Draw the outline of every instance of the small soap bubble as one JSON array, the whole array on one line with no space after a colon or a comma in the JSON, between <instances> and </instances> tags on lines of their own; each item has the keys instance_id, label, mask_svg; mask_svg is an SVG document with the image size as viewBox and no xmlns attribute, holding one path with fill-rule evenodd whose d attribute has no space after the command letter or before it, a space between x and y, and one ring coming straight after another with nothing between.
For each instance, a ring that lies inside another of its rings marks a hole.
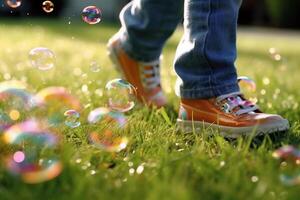
<instances>
[{"instance_id":1,"label":"small soap bubble","mask_svg":"<svg viewBox=\"0 0 300 200\"><path fill-rule=\"evenodd\" d=\"M238 77L238 82L241 88L244 89L252 91L250 92L255 92L256 90L256 83L250 78L246 76L242 76Z\"/></svg>"},{"instance_id":2,"label":"small soap bubble","mask_svg":"<svg viewBox=\"0 0 300 200\"><path fill-rule=\"evenodd\" d=\"M56 59L55 55L52 51L47 48L42 47L38 47L33 49L29 52L29 56L32 66L36 68L44 71L52 69L55 65L55 61Z\"/></svg>"},{"instance_id":3,"label":"small soap bubble","mask_svg":"<svg viewBox=\"0 0 300 200\"><path fill-rule=\"evenodd\" d=\"M87 6L89 7L85 7L82 12L82 17L83 21L84 21L89 24L93 25L99 23L102 19L102 13L100 9L98 7L94 6Z\"/></svg>"},{"instance_id":4,"label":"small soap bubble","mask_svg":"<svg viewBox=\"0 0 300 200\"><path fill-rule=\"evenodd\" d=\"M80 121L77 120L80 118L80 114L75 110L69 110L65 112L64 115L66 117L65 124L66 125L69 127L74 128L79 127L81 125Z\"/></svg>"},{"instance_id":5,"label":"small soap bubble","mask_svg":"<svg viewBox=\"0 0 300 200\"><path fill-rule=\"evenodd\" d=\"M54 5L52 1L45 1L42 3L42 7L45 12L48 13L52 12L54 9Z\"/></svg>"},{"instance_id":6,"label":"small soap bubble","mask_svg":"<svg viewBox=\"0 0 300 200\"><path fill-rule=\"evenodd\" d=\"M16 8L20 6L21 6L22 2L21 0L6 0L6 4L10 7L12 8Z\"/></svg>"},{"instance_id":7,"label":"small soap bubble","mask_svg":"<svg viewBox=\"0 0 300 200\"><path fill-rule=\"evenodd\" d=\"M91 61L90 67L90 71L94 72L95 73L99 72L101 68L99 64L97 62L93 61L92 63Z\"/></svg>"},{"instance_id":8,"label":"small soap bubble","mask_svg":"<svg viewBox=\"0 0 300 200\"><path fill-rule=\"evenodd\" d=\"M116 79L109 81L106 85L106 89L108 97L109 97L108 102L109 107L113 110L120 112L126 112L132 110L135 105L135 101L136 90L134 86L128 82L124 80L120 79Z\"/></svg>"}]
</instances>

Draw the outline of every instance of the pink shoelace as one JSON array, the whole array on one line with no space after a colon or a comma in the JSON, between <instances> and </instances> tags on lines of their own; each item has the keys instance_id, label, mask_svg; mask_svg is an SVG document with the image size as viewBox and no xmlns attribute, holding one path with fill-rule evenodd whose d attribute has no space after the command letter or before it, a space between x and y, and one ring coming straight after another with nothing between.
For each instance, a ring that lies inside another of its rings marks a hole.
<instances>
[{"instance_id":1,"label":"pink shoelace","mask_svg":"<svg viewBox=\"0 0 300 200\"><path fill-rule=\"evenodd\" d=\"M250 101L245 99L242 94L243 93L237 92L233 93L229 93L231 94L224 95L217 97L216 102L217 105L226 113L231 113L236 115L249 114L255 113L255 111L257 111L259 109L257 105Z\"/></svg>"}]
</instances>

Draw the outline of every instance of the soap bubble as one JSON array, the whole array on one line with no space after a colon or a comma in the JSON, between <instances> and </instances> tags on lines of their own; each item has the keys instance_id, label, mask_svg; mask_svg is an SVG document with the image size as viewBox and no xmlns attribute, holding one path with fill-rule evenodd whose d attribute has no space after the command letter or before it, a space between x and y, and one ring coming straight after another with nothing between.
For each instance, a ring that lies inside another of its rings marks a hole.
<instances>
[{"instance_id":1,"label":"soap bubble","mask_svg":"<svg viewBox=\"0 0 300 200\"><path fill-rule=\"evenodd\" d=\"M100 71L101 67L100 66L97 62L93 61L92 63L91 61L90 68L91 71L96 73Z\"/></svg>"},{"instance_id":2,"label":"soap bubble","mask_svg":"<svg viewBox=\"0 0 300 200\"><path fill-rule=\"evenodd\" d=\"M96 147L102 150L109 152L118 152L126 148L126 147L128 143L128 139L125 137L118 137L114 136L112 132L108 130L107 129L104 133L100 134L96 132L93 132L89 134L89 141Z\"/></svg>"},{"instance_id":3,"label":"soap bubble","mask_svg":"<svg viewBox=\"0 0 300 200\"><path fill-rule=\"evenodd\" d=\"M58 145L59 139L57 135L46 129L46 125L35 120L29 120L18 124L14 125L9 128L4 132L3 137L3 141L14 149L14 148L21 149L8 156L4 159L7 170L14 175L19 176L24 182L32 184L38 183L50 180L56 177L61 173L62 169L62 163L58 160L56 150Z\"/></svg>"},{"instance_id":4,"label":"soap bubble","mask_svg":"<svg viewBox=\"0 0 300 200\"><path fill-rule=\"evenodd\" d=\"M272 156L275 158L283 160L290 161L298 163L300 160L300 150L295 148L295 147L288 145L280 148L273 152Z\"/></svg>"},{"instance_id":5,"label":"soap bubble","mask_svg":"<svg viewBox=\"0 0 300 200\"><path fill-rule=\"evenodd\" d=\"M97 124L97 126L99 130L91 132L89 135L89 141L96 147L109 152L118 152L127 147L128 140L126 137L122 137L115 134L120 129L125 127L127 121L123 113L112 111L109 109L104 107L100 107L90 112L88 118L88 122L92 124Z\"/></svg>"},{"instance_id":6,"label":"soap bubble","mask_svg":"<svg viewBox=\"0 0 300 200\"><path fill-rule=\"evenodd\" d=\"M6 81L0 83L0 131L4 130L17 121L19 121L27 115L28 111L30 111L36 105L33 98L33 95L30 93L25 89L26 87L24 83L17 81Z\"/></svg>"},{"instance_id":7,"label":"soap bubble","mask_svg":"<svg viewBox=\"0 0 300 200\"><path fill-rule=\"evenodd\" d=\"M52 51L47 48L42 47L38 47L33 49L29 52L29 56L32 66L41 70L45 70L44 71L52 69L55 65L55 61L56 59L55 55Z\"/></svg>"},{"instance_id":8,"label":"soap bubble","mask_svg":"<svg viewBox=\"0 0 300 200\"><path fill-rule=\"evenodd\" d=\"M250 78L246 76L242 76L238 77L238 82L241 88L244 89L249 90L253 92L257 91L256 90L256 83Z\"/></svg>"},{"instance_id":9,"label":"soap bubble","mask_svg":"<svg viewBox=\"0 0 300 200\"><path fill-rule=\"evenodd\" d=\"M81 106L79 100L73 96L68 92L66 88L62 87L47 87L38 92L35 96L35 100L39 105L42 109L40 109L41 111L42 112L38 114L45 116L45 112L48 117L48 120L49 124L54 125L58 125L65 121L65 116L63 115L66 110L70 110L70 109L74 110L79 111L81 110Z\"/></svg>"},{"instance_id":10,"label":"soap bubble","mask_svg":"<svg viewBox=\"0 0 300 200\"><path fill-rule=\"evenodd\" d=\"M86 23L91 24L96 24L100 22L102 17L102 14L100 9L95 6L87 6L89 7L85 7L82 12L82 18Z\"/></svg>"},{"instance_id":11,"label":"soap bubble","mask_svg":"<svg viewBox=\"0 0 300 200\"><path fill-rule=\"evenodd\" d=\"M117 111L122 112L126 112L132 109L135 105L135 98L136 92L135 87L128 82L124 80L120 79L115 79L110 81L106 84L106 86L107 94L109 98L108 100L108 104L111 109Z\"/></svg>"},{"instance_id":12,"label":"soap bubble","mask_svg":"<svg viewBox=\"0 0 300 200\"><path fill-rule=\"evenodd\" d=\"M112 111L109 109L104 107L100 107L91 111L88 116L88 122L92 124L101 123L106 123L117 124L117 127L121 127L121 128L125 126L127 122L126 118L125 118L124 114L117 112Z\"/></svg>"},{"instance_id":13,"label":"soap bubble","mask_svg":"<svg viewBox=\"0 0 300 200\"><path fill-rule=\"evenodd\" d=\"M69 110L65 112L64 114L65 118L66 116L65 125L67 125L68 127L75 128L81 125L81 124L78 120L80 116L80 114L75 110Z\"/></svg>"},{"instance_id":14,"label":"soap bubble","mask_svg":"<svg viewBox=\"0 0 300 200\"><path fill-rule=\"evenodd\" d=\"M283 182L281 183L287 186L291 186L300 185L300 174L299 174L295 176L290 176L283 174L282 173L279 177L281 182Z\"/></svg>"},{"instance_id":15,"label":"soap bubble","mask_svg":"<svg viewBox=\"0 0 300 200\"><path fill-rule=\"evenodd\" d=\"M45 12L49 13L53 11L54 9L54 5L52 1L45 1L42 3L42 7Z\"/></svg>"},{"instance_id":16,"label":"soap bubble","mask_svg":"<svg viewBox=\"0 0 300 200\"><path fill-rule=\"evenodd\" d=\"M10 7L12 8L16 8L20 6L21 6L22 2L21 0L6 0L6 4Z\"/></svg>"}]
</instances>

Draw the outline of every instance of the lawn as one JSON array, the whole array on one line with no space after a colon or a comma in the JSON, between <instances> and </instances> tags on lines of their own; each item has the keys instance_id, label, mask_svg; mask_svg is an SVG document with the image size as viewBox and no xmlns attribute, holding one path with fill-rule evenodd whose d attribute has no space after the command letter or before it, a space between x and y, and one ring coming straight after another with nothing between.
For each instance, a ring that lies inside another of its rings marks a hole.
<instances>
[{"instance_id":1,"label":"lawn","mask_svg":"<svg viewBox=\"0 0 300 200\"><path fill-rule=\"evenodd\" d=\"M274 30L248 29L241 29L238 38L239 55L237 65L239 74L251 77L257 84L257 91L249 95L256 97L261 108L267 112L280 114L289 119L292 129L284 134L259 138L240 138L236 140L227 140L217 135L208 138L207 132L198 132L187 134L177 131L175 125L179 100L174 93L175 73L172 68L174 53L182 32L180 28L168 42L164 52L162 68L163 87L168 96L169 105L162 109L151 109L138 105L127 114L129 121L127 127L121 132L130 139L126 149L118 153L107 153L90 145L87 140L87 135L91 128L85 119L89 112L95 108L106 105L105 85L109 80L119 77L106 54L106 42L118 29L117 25L101 24L93 26L77 22L69 24L67 20L58 21L34 20L2 20L0 22L0 81L15 79L27 82L31 91L35 92L49 86L63 86L69 89L84 105L80 120L83 125L73 129L65 126L59 128L61 147L57 153L61 158L64 168L60 176L50 181L34 185L25 183L8 173L0 161L0 199L168 199L265 199L299 199L299 186L285 186L279 179L279 175L286 171L295 173L300 172L300 168L282 164L271 156L276 148L286 144L292 144L300 147L299 94L300 36L295 32L278 32ZM56 68L46 72L31 67L28 58L28 53L33 47L44 46L54 51L57 58ZM274 61L268 53L270 47L278 48L283 61ZM89 65L93 60L101 64L100 72L91 72ZM0 158L10 149L0 142ZM131 173L140 166L144 167L143 173Z\"/></svg>"}]
</instances>

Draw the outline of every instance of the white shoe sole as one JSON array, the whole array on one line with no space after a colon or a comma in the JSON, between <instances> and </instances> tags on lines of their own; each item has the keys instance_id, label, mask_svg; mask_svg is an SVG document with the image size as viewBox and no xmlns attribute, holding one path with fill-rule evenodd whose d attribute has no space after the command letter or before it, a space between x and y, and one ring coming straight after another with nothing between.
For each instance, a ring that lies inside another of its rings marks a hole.
<instances>
[{"instance_id":1,"label":"white shoe sole","mask_svg":"<svg viewBox=\"0 0 300 200\"><path fill-rule=\"evenodd\" d=\"M205 122L193 121L177 119L177 125L179 129L186 133L190 133L196 131L196 132L201 131L207 131L209 136L210 135L214 134L213 133L217 132L224 137L229 138L237 138L241 136L256 136L269 134L279 132L287 131L289 128L289 123L286 119L279 121L276 123L259 125L255 126L241 127L231 127L218 125Z\"/></svg>"}]
</instances>

